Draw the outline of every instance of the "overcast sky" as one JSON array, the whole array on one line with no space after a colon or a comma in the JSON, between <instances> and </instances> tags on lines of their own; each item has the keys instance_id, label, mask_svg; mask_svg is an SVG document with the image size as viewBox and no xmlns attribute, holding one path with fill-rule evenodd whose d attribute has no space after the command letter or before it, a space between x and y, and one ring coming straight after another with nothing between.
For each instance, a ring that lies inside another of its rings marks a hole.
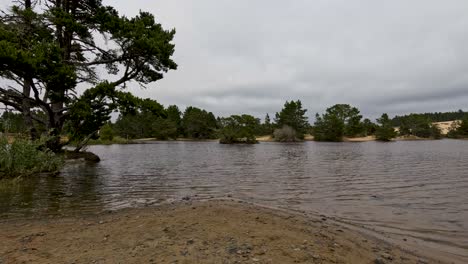
<instances>
[{"instance_id":1,"label":"overcast sky","mask_svg":"<svg viewBox=\"0 0 468 264\"><path fill-rule=\"evenodd\" d=\"M153 84L145 91L135 86L130 89L140 96L154 98L164 105L175 104L183 109L189 105L201 107L220 115L249 113L262 118L268 111L271 115L280 110L285 100L300 99L311 116L336 103L348 103L358 107L364 115L374 118L385 111L391 115L410 112L426 112L468 109L468 0L304 0L284 1L262 0L134 0L130 1L104 0L105 4L114 6L122 15L135 16L140 9L154 14L159 22L167 29L176 28L174 60L179 64L178 70L166 74L164 79Z\"/></svg>"}]
</instances>

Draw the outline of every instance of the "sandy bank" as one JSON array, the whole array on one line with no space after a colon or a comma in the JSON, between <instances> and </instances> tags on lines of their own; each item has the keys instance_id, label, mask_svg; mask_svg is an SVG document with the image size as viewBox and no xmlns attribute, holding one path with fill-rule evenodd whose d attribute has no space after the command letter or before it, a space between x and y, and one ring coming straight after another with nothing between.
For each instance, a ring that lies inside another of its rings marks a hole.
<instances>
[{"instance_id":1,"label":"sandy bank","mask_svg":"<svg viewBox=\"0 0 468 264\"><path fill-rule=\"evenodd\" d=\"M142 143L156 141L181 141L198 142L210 142L219 141L219 139L201 139L183 138L171 139L163 140L155 138L143 138L139 139L133 139L128 141L131 143Z\"/></svg>"},{"instance_id":2,"label":"sandy bank","mask_svg":"<svg viewBox=\"0 0 468 264\"><path fill-rule=\"evenodd\" d=\"M0 221L0 263L190 263L438 263L433 260L417 256L410 252L412 248L403 249L368 235L344 227L324 217L312 217L230 201L188 202L152 208L131 209L94 216L60 218L40 220Z\"/></svg>"},{"instance_id":3,"label":"sandy bank","mask_svg":"<svg viewBox=\"0 0 468 264\"><path fill-rule=\"evenodd\" d=\"M262 136L256 137L257 141L262 142L276 142L272 135L265 135L267 136ZM304 141L313 141L314 139L313 135L307 134L305 135L304 136Z\"/></svg>"},{"instance_id":4,"label":"sandy bank","mask_svg":"<svg viewBox=\"0 0 468 264\"><path fill-rule=\"evenodd\" d=\"M350 138L346 137L342 140L345 142L363 142L376 141L376 137L374 136L368 136L364 137L358 137Z\"/></svg>"},{"instance_id":5,"label":"sandy bank","mask_svg":"<svg viewBox=\"0 0 468 264\"><path fill-rule=\"evenodd\" d=\"M452 121L436 122L435 122L431 124L438 126L441 131L442 136L443 135L447 135L448 132L454 127L458 127L458 126L461 121L462 120L456 120Z\"/></svg>"}]
</instances>

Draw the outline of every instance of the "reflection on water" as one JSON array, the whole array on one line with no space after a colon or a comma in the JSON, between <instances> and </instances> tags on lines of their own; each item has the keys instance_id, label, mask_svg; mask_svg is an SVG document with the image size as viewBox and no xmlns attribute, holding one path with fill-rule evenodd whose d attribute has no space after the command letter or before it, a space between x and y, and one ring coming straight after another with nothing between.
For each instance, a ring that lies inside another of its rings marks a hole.
<instances>
[{"instance_id":1,"label":"reflection on water","mask_svg":"<svg viewBox=\"0 0 468 264\"><path fill-rule=\"evenodd\" d=\"M414 237L439 243L442 248L455 253L468 252L468 141L444 140L434 141L383 143L374 142L362 143L319 143L311 142L291 144L264 143L252 146L242 145L221 145L215 142L155 142L151 144L129 145L95 146L89 149L103 158L100 164L70 163L58 177L37 177L12 189L0 189L0 216L4 218L32 215L92 212L131 206L143 206L189 195L201 198L223 197L229 194L236 198L279 207L284 207L332 215L349 222L368 225L380 230Z\"/></svg>"}]
</instances>

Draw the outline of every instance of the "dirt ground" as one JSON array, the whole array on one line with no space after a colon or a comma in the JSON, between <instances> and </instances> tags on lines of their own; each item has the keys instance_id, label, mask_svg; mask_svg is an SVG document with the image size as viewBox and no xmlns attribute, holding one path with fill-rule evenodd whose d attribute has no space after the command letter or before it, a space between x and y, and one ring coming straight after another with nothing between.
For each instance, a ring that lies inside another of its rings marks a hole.
<instances>
[{"instance_id":1,"label":"dirt ground","mask_svg":"<svg viewBox=\"0 0 468 264\"><path fill-rule=\"evenodd\" d=\"M287 212L235 201L200 201L194 202L187 200L183 202L139 209L129 209L82 217L66 217L30 220L0 220L0 263L202 263L406 263L439 263L436 261L415 255L401 248L360 232L346 228L323 216L311 217L296 213Z\"/></svg>"}]
</instances>

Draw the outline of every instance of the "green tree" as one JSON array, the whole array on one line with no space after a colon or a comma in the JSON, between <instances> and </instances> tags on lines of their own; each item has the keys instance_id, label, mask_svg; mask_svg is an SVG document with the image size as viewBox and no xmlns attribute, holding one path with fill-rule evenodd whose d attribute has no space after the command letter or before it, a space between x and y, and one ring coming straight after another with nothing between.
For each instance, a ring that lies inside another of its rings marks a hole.
<instances>
[{"instance_id":1,"label":"green tree","mask_svg":"<svg viewBox=\"0 0 468 264\"><path fill-rule=\"evenodd\" d=\"M283 108L279 113L277 112L275 117L276 127L281 128L284 126L289 126L295 130L298 138L303 139L305 134L310 126L308 119L305 115L308 109L304 109L303 110L301 100L295 101L286 101Z\"/></svg>"},{"instance_id":2,"label":"green tree","mask_svg":"<svg viewBox=\"0 0 468 264\"><path fill-rule=\"evenodd\" d=\"M164 108L157 101L149 99L141 99L136 97L129 93L119 92L114 101L107 101L96 92L96 89L88 89L83 97L90 100L82 100L73 107L70 111L71 115L64 129L68 132L70 140L77 143L75 151L78 151L85 146L90 139L97 139L99 130L103 123L107 123L112 109L118 105L122 118L118 119L115 126L116 132L119 136L126 138L144 138L153 137L152 123L159 117L167 117ZM121 129L126 130L123 134ZM123 123L127 126L123 128Z\"/></svg>"},{"instance_id":3,"label":"green tree","mask_svg":"<svg viewBox=\"0 0 468 264\"><path fill-rule=\"evenodd\" d=\"M217 121L213 113L194 107L190 106L185 109L182 120L182 126L184 130L186 136L190 138L201 139L206 139L215 138L216 134L217 126Z\"/></svg>"},{"instance_id":4,"label":"green tree","mask_svg":"<svg viewBox=\"0 0 468 264\"><path fill-rule=\"evenodd\" d=\"M424 115L414 114L410 114L399 119L400 126L399 129L399 135L406 136L411 135L423 138L437 138L435 139L441 138L441 133L439 128L435 125L433 125L431 120L428 116Z\"/></svg>"},{"instance_id":5,"label":"green tree","mask_svg":"<svg viewBox=\"0 0 468 264\"><path fill-rule=\"evenodd\" d=\"M269 114L267 113L264 120L263 124L260 126L262 127L261 132L262 135L271 135L273 133L273 129L274 125L272 123Z\"/></svg>"},{"instance_id":6,"label":"green tree","mask_svg":"<svg viewBox=\"0 0 468 264\"><path fill-rule=\"evenodd\" d=\"M377 123L379 124L376 129L375 133L377 141L389 141L397 136L397 134L393 126L392 125L391 121L386 113L385 113L380 116L382 117L377 119Z\"/></svg>"},{"instance_id":7,"label":"green tree","mask_svg":"<svg viewBox=\"0 0 468 264\"><path fill-rule=\"evenodd\" d=\"M447 135L448 137L453 138L468 138L468 115L465 117L460 121L452 123L452 125Z\"/></svg>"},{"instance_id":8,"label":"green tree","mask_svg":"<svg viewBox=\"0 0 468 264\"><path fill-rule=\"evenodd\" d=\"M461 121L459 127L457 129L457 134L464 137L468 137L468 115L466 116Z\"/></svg>"},{"instance_id":9,"label":"green tree","mask_svg":"<svg viewBox=\"0 0 468 264\"><path fill-rule=\"evenodd\" d=\"M63 165L63 160L61 155L57 155L49 150L40 150L43 144L39 141L34 141L17 138L11 143L9 143L6 137L0 137L0 180L4 178L11 178L31 175L43 172L49 172L56 173Z\"/></svg>"},{"instance_id":10,"label":"green tree","mask_svg":"<svg viewBox=\"0 0 468 264\"><path fill-rule=\"evenodd\" d=\"M5 111L2 115L1 118L0 125L2 128L0 131L4 132L13 133L23 134L28 132L28 129L24 121L23 115L22 114L9 111Z\"/></svg>"},{"instance_id":11,"label":"green tree","mask_svg":"<svg viewBox=\"0 0 468 264\"><path fill-rule=\"evenodd\" d=\"M314 138L318 141L342 141L344 136L352 137L355 136L362 135L364 128L360 120L362 117L358 109L347 104L337 104L328 108L327 108L325 113L321 116L316 113L316 121L314 124Z\"/></svg>"},{"instance_id":12,"label":"green tree","mask_svg":"<svg viewBox=\"0 0 468 264\"><path fill-rule=\"evenodd\" d=\"M124 138L150 138L154 137L164 139L170 137L174 137L175 132L168 133L168 126L174 126L166 121L168 117L167 112L161 104L154 100L149 99L141 100L137 100L133 98L130 98L127 103L123 102L120 103L121 107L121 112L114 126L117 134Z\"/></svg>"},{"instance_id":13,"label":"green tree","mask_svg":"<svg viewBox=\"0 0 468 264\"><path fill-rule=\"evenodd\" d=\"M441 139L442 137L442 133L440 128L435 124L431 124L430 128L431 132L431 136L430 137L434 139Z\"/></svg>"},{"instance_id":14,"label":"green tree","mask_svg":"<svg viewBox=\"0 0 468 264\"><path fill-rule=\"evenodd\" d=\"M108 123L101 127L99 134L100 139L104 140L105 141L112 141L114 137L114 132L111 124L109 123Z\"/></svg>"},{"instance_id":15,"label":"green tree","mask_svg":"<svg viewBox=\"0 0 468 264\"><path fill-rule=\"evenodd\" d=\"M155 120L152 124L151 133L151 137L154 137L158 139L165 140L170 138L172 139L176 139L178 135L177 128L177 124L173 121L167 118L162 118L160 117L155 119Z\"/></svg>"},{"instance_id":16,"label":"green tree","mask_svg":"<svg viewBox=\"0 0 468 264\"><path fill-rule=\"evenodd\" d=\"M316 116L316 120L314 124L313 134L314 136L314 140L319 141L326 141L337 142L342 141L344 133L345 124L336 114L332 113L326 113L321 116L317 112Z\"/></svg>"},{"instance_id":17,"label":"green tree","mask_svg":"<svg viewBox=\"0 0 468 264\"><path fill-rule=\"evenodd\" d=\"M362 125L365 136L370 136L375 134L377 126L373 123L372 122L370 119L367 118L363 120Z\"/></svg>"},{"instance_id":18,"label":"green tree","mask_svg":"<svg viewBox=\"0 0 468 264\"><path fill-rule=\"evenodd\" d=\"M183 128L182 125L182 114L178 107L175 105L170 105L166 110L167 115L167 119L171 121L176 127L176 133L175 138L177 138L179 136L184 134Z\"/></svg>"},{"instance_id":19,"label":"green tree","mask_svg":"<svg viewBox=\"0 0 468 264\"><path fill-rule=\"evenodd\" d=\"M175 46L171 43L176 30L166 31L156 22L152 14L143 11L133 18L122 17L112 6L104 6L100 0L53 0L40 1L41 6L36 8L29 0L25 0L7 10L0 20L0 78L16 85L0 88L0 102L14 108L28 117L44 124L52 137L48 144L53 151L58 151L62 148L58 137L62 132L63 127L71 118L85 120L89 117L93 118L98 128L109 120L109 112L119 106L119 97L128 97L120 92L128 82L133 81L143 86L163 78L163 74L169 70L178 68L171 58ZM45 114L45 119L30 113L32 108L41 109ZM99 78L98 71L105 69L111 77ZM78 82L85 91L82 96L77 96L77 89ZM103 35L106 41L96 41ZM99 103L103 103L103 109L95 106ZM105 116L97 119L97 115ZM78 110L84 107L85 111ZM94 98L89 95L94 94Z\"/></svg>"},{"instance_id":20,"label":"green tree","mask_svg":"<svg viewBox=\"0 0 468 264\"><path fill-rule=\"evenodd\" d=\"M396 126L401 126L402 124L405 120L406 119L411 116L416 116L426 118L430 120L430 122L438 122L451 121L460 120L464 118L466 116L468 116L468 112L464 112L462 109L459 110L455 112L443 112L427 113L417 114L413 113L408 115L400 116L395 116L392 120L393 125Z\"/></svg>"},{"instance_id":21,"label":"green tree","mask_svg":"<svg viewBox=\"0 0 468 264\"><path fill-rule=\"evenodd\" d=\"M224 144L243 143L252 144L257 143L255 135L258 130L260 126L260 120L250 115L243 114L245 115L232 115L226 118L221 118L220 143Z\"/></svg>"}]
</instances>

